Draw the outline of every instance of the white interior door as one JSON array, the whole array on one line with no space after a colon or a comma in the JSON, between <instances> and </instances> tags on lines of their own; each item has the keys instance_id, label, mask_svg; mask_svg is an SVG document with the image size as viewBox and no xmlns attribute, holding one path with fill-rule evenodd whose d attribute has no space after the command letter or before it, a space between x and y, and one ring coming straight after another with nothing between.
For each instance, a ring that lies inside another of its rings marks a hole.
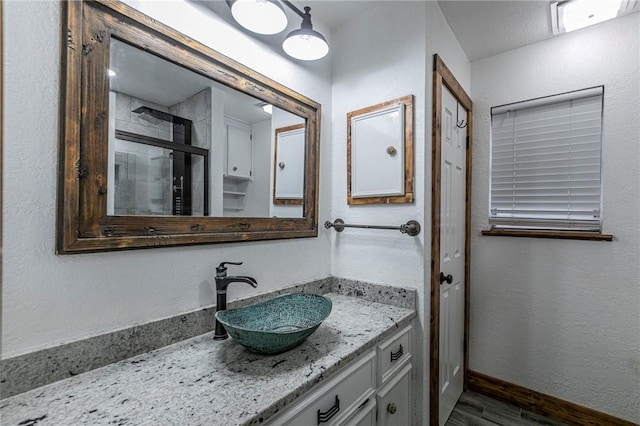
<instances>
[{"instance_id":1,"label":"white interior door","mask_svg":"<svg viewBox=\"0 0 640 426\"><path fill-rule=\"evenodd\" d=\"M275 167L276 174L275 181L275 197L285 199L303 199L304 187L304 170L305 148L305 128L278 133L276 158Z\"/></svg>"},{"instance_id":2,"label":"white interior door","mask_svg":"<svg viewBox=\"0 0 640 426\"><path fill-rule=\"evenodd\" d=\"M456 122L466 121L466 111L444 85L442 89L441 133L441 210L440 245L440 262L441 280L440 291L439 376L440 380L439 425L445 424L463 390L464 320L465 288L464 284L465 258L465 209L466 175L466 144L467 128L458 128Z\"/></svg>"}]
</instances>

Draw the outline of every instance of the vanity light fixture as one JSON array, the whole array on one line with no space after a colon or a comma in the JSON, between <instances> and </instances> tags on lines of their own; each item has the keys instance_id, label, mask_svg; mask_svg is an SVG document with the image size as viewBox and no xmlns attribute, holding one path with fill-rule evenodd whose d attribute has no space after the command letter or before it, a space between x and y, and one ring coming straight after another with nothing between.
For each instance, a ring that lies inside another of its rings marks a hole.
<instances>
[{"instance_id":1,"label":"vanity light fixture","mask_svg":"<svg viewBox=\"0 0 640 426\"><path fill-rule=\"evenodd\" d=\"M575 30L609 20L621 15L629 11L635 7L637 0L567 0L563 1L555 1L551 3L551 14L553 34L558 34Z\"/></svg>"},{"instance_id":2,"label":"vanity light fixture","mask_svg":"<svg viewBox=\"0 0 640 426\"><path fill-rule=\"evenodd\" d=\"M234 0L228 2L233 17L240 25L249 30L256 33L269 35L280 33L286 28L288 21L284 10L281 4L276 0Z\"/></svg>"},{"instance_id":3,"label":"vanity light fixture","mask_svg":"<svg viewBox=\"0 0 640 426\"><path fill-rule=\"evenodd\" d=\"M265 113L272 114L273 105L272 107L272 105L265 102L262 102L255 104L255 106L263 110Z\"/></svg>"},{"instance_id":4,"label":"vanity light fixture","mask_svg":"<svg viewBox=\"0 0 640 426\"><path fill-rule=\"evenodd\" d=\"M287 4L297 13L303 18L302 24L300 29L292 31L286 38L283 43L283 49L288 55L301 60L317 60L327 55L329 51L328 43L322 34L314 30L311 22L310 7L305 7L303 13L292 5L287 0L282 0Z\"/></svg>"},{"instance_id":5,"label":"vanity light fixture","mask_svg":"<svg viewBox=\"0 0 640 426\"><path fill-rule=\"evenodd\" d=\"M275 34L285 30L287 23L287 19L284 9L278 0L226 0L231 9L232 15L238 24L253 32L261 34ZM317 60L327 55L329 51L328 43L322 34L314 30L311 20L310 7L304 7L304 12L299 9L288 0L279 0L285 5L295 12L302 18L301 28L293 31L287 35L282 46L284 51L293 58L301 60Z\"/></svg>"}]
</instances>

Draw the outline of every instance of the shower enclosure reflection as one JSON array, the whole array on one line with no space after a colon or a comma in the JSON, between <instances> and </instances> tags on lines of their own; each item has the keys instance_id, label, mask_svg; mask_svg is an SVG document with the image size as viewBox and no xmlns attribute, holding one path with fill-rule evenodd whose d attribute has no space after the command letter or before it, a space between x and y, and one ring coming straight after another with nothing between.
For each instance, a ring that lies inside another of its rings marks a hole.
<instances>
[{"instance_id":1,"label":"shower enclosure reflection","mask_svg":"<svg viewBox=\"0 0 640 426\"><path fill-rule=\"evenodd\" d=\"M167 114L166 118L171 120L171 128L169 140L143 136L138 134L119 130L115 130L115 142L109 158L114 160L113 172L108 175L113 181L109 183L113 190L108 200L108 214L123 215L208 215L208 150L191 146L191 121ZM141 112L152 118L154 112L156 116L165 117L153 110ZM163 125L167 122L157 118L150 121L154 125Z\"/></svg>"},{"instance_id":2,"label":"shower enclosure reflection","mask_svg":"<svg viewBox=\"0 0 640 426\"><path fill-rule=\"evenodd\" d=\"M109 132L107 214L116 216L135 215L209 216L224 217L303 217L304 148L297 149L302 154L288 160L285 177L278 177L278 186L288 185L299 189L296 201L283 203L275 190L278 173L277 129L299 127L301 147L305 144L305 119L226 86L112 37L110 44Z\"/></svg>"}]
</instances>

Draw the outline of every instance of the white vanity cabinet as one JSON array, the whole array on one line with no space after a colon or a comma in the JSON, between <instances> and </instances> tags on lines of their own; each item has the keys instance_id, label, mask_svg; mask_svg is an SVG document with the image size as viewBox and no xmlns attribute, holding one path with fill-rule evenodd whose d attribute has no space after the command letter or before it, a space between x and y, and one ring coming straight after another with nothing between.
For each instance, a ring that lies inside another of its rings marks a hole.
<instances>
[{"instance_id":1,"label":"white vanity cabinet","mask_svg":"<svg viewBox=\"0 0 640 426\"><path fill-rule=\"evenodd\" d=\"M252 130L250 125L225 116L226 138L226 153L225 176L230 177L244 179L252 179Z\"/></svg>"},{"instance_id":2,"label":"white vanity cabinet","mask_svg":"<svg viewBox=\"0 0 640 426\"><path fill-rule=\"evenodd\" d=\"M411 346L412 338L410 325L378 346L377 350L378 368L378 389L376 397L378 406L377 425L398 426L411 424L412 415L411 402L412 398L411 389Z\"/></svg>"},{"instance_id":3,"label":"white vanity cabinet","mask_svg":"<svg viewBox=\"0 0 640 426\"><path fill-rule=\"evenodd\" d=\"M324 424L331 425L345 424L348 419L365 407L370 401L375 400L375 383L376 379L375 360L375 351L370 351L333 376L318 389L303 397L303 399L285 413L279 422L273 424L292 426L307 425L320 425Z\"/></svg>"},{"instance_id":4,"label":"white vanity cabinet","mask_svg":"<svg viewBox=\"0 0 640 426\"><path fill-rule=\"evenodd\" d=\"M410 426L412 417L411 396L411 335L412 327L408 326L373 349L362 355L341 370L331 376L317 388L304 395L281 414L268 423L269 425L298 426L346 425L365 426L387 425L392 426Z\"/></svg>"}]
</instances>

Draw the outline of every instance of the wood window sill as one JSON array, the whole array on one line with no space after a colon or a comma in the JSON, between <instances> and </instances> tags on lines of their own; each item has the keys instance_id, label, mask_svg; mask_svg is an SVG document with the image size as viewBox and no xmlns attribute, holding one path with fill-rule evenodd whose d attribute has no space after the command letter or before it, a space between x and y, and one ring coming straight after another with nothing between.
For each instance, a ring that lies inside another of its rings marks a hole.
<instances>
[{"instance_id":1,"label":"wood window sill","mask_svg":"<svg viewBox=\"0 0 640 426\"><path fill-rule=\"evenodd\" d=\"M480 235L487 236L503 236L514 237L537 238L564 239L602 241L613 241L613 234L604 234L589 232L550 231L526 230L501 230L482 230Z\"/></svg>"}]
</instances>

